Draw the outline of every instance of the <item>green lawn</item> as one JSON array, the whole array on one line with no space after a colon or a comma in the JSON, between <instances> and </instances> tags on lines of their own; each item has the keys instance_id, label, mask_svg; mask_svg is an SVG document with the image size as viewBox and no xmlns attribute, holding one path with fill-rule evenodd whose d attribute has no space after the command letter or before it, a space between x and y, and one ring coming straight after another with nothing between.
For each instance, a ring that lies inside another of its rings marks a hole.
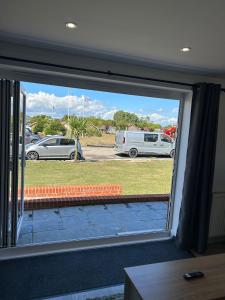
<instances>
[{"instance_id":1,"label":"green lawn","mask_svg":"<svg viewBox=\"0 0 225 300\"><path fill-rule=\"evenodd\" d=\"M80 142L82 146L91 145L101 144L105 144L114 145L115 143L115 134L102 134L102 136L98 137L94 136L90 137L87 136L83 137L80 138Z\"/></svg>"},{"instance_id":2,"label":"green lawn","mask_svg":"<svg viewBox=\"0 0 225 300\"><path fill-rule=\"evenodd\" d=\"M123 194L127 195L134 194L170 193L173 163L172 160L149 160L144 162L126 161L112 161L90 162L82 162L76 163L69 161L26 161L25 178L25 185L28 186L56 185L72 185L95 184L108 183L121 184L123 189Z\"/></svg>"}]
</instances>

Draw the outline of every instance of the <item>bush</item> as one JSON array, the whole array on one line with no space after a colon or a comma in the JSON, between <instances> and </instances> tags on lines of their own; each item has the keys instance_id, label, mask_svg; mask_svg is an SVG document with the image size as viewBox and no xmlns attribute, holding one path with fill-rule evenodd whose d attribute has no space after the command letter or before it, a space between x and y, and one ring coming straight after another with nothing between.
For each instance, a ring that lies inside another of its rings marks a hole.
<instances>
[{"instance_id":1,"label":"bush","mask_svg":"<svg viewBox=\"0 0 225 300\"><path fill-rule=\"evenodd\" d=\"M101 137L102 135L100 131L100 130L93 128L89 128L86 133L87 136L91 137L92 136Z\"/></svg>"},{"instance_id":2,"label":"bush","mask_svg":"<svg viewBox=\"0 0 225 300\"><path fill-rule=\"evenodd\" d=\"M66 131L65 127L63 126L65 125L62 125L60 120L56 119L53 120L52 119L44 129L45 136L46 135L55 135L60 134L65 135Z\"/></svg>"},{"instance_id":3,"label":"bush","mask_svg":"<svg viewBox=\"0 0 225 300\"><path fill-rule=\"evenodd\" d=\"M30 122L29 122L32 127L32 131L35 133L41 132L45 132L44 131L45 128L52 119L52 118L46 115L36 115L38 116L34 116L30 118Z\"/></svg>"}]
</instances>

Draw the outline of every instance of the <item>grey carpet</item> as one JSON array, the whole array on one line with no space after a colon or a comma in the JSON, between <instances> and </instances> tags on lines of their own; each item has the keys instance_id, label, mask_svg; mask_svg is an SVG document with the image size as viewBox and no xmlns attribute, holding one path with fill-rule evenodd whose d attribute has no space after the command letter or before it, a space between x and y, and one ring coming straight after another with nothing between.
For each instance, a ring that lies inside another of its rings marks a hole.
<instances>
[{"instance_id":1,"label":"grey carpet","mask_svg":"<svg viewBox=\"0 0 225 300\"><path fill-rule=\"evenodd\" d=\"M181 259L191 257L189 253L176 248L174 241L169 240L167 241L150 242L141 244L121 246L108 247L63 253L53 254L9 260L0 263L0 296L1 300L25 300L70 293L107 286L119 284L124 282L124 273L123 269L126 267L145 264Z\"/></svg>"}]
</instances>

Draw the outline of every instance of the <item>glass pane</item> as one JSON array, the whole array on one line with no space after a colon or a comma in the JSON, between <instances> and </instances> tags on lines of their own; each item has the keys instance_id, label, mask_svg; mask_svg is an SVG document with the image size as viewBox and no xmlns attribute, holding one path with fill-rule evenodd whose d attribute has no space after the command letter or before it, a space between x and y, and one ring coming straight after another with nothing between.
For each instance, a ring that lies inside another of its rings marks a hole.
<instances>
[{"instance_id":1,"label":"glass pane","mask_svg":"<svg viewBox=\"0 0 225 300\"><path fill-rule=\"evenodd\" d=\"M9 208L8 221L9 231L11 231L11 219L12 201L12 167L13 161L12 163L13 156L12 158L13 148L13 127L14 121L13 117L14 113L13 106L13 102L14 100L12 96L10 99L11 103L11 107L10 124L10 166L9 183Z\"/></svg>"},{"instance_id":2,"label":"glass pane","mask_svg":"<svg viewBox=\"0 0 225 300\"><path fill-rule=\"evenodd\" d=\"M179 100L172 100L98 91L71 89L68 96L68 88L49 86L33 83L22 83L27 92L27 124L31 130L31 134L37 134L45 139L35 145L30 144L26 146L27 157L32 151L36 151L39 156L30 156L26 163L25 190L25 203L29 203L29 211L25 211L26 218L31 223L29 234L23 232L27 229L21 230L18 246L32 243L53 242L63 240L74 240L140 234L166 229L172 178L173 174L173 159L171 154L175 151L175 143L159 143L161 134L173 141L167 131L176 130L179 107ZM41 99L38 93L45 89L45 93Z\"/></svg>"},{"instance_id":3,"label":"glass pane","mask_svg":"<svg viewBox=\"0 0 225 300\"><path fill-rule=\"evenodd\" d=\"M24 146L25 140L24 142L25 132L25 124L24 120L25 108L25 104L23 95L21 92L20 97L20 103L19 122L19 155L18 160L19 158L18 165L18 217L17 215L18 221L22 217L23 211L23 185L24 175L23 177L24 172L23 168L24 156Z\"/></svg>"},{"instance_id":4,"label":"glass pane","mask_svg":"<svg viewBox=\"0 0 225 300\"><path fill-rule=\"evenodd\" d=\"M42 145L47 146L56 146L57 144L57 139L51 139L47 141Z\"/></svg>"},{"instance_id":5,"label":"glass pane","mask_svg":"<svg viewBox=\"0 0 225 300\"><path fill-rule=\"evenodd\" d=\"M165 142L170 143L172 142L171 138L165 135L161 135L161 141Z\"/></svg>"},{"instance_id":6,"label":"glass pane","mask_svg":"<svg viewBox=\"0 0 225 300\"><path fill-rule=\"evenodd\" d=\"M147 142L156 142L158 139L158 135L156 134L145 134L144 137L144 141Z\"/></svg>"}]
</instances>

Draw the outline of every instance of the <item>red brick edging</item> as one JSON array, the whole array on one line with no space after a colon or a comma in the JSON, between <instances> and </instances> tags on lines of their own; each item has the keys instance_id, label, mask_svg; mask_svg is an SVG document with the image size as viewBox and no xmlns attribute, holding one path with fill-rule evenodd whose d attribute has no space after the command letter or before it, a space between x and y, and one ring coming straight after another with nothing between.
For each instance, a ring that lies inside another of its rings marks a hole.
<instances>
[{"instance_id":1,"label":"red brick edging","mask_svg":"<svg viewBox=\"0 0 225 300\"><path fill-rule=\"evenodd\" d=\"M30 200L42 198L62 198L81 197L104 196L114 196L122 194L122 186L119 184L98 184L96 185L75 185L53 186L55 185L49 186L37 186L25 187L24 191L24 195L26 200Z\"/></svg>"},{"instance_id":2,"label":"red brick edging","mask_svg":"<svg viewBox=\"0 0 225 300\"><path fill-rule=\"evenodd\" d=\"M124 195L110 196L86 197L58 198L41 198L31 199L27 201L25 199L25 210L38 209L43 209L61 207L65 207L85 205L89 205L112 204L129 203L136 202L169 202L170 194L155 194L153 195Z\"/></svg>"}]
</instances>

